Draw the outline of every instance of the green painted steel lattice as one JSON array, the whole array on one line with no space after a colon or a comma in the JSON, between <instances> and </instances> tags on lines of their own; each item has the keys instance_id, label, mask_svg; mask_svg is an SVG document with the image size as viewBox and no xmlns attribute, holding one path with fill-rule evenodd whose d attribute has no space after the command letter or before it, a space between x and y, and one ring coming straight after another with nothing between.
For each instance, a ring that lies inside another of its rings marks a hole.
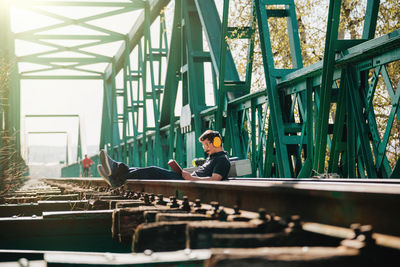
<instances>
[{"instance_id":1,"label":"green painted steel lattice","mask_svg":"<svg viewBox=\"0 0 400 267\"><path fill-rule=\"evenodd\" d=\"M1 38L2 54L6 54L5 44L12 48L15 38L52 46L57 52L74 51L88 57L49 57L52 53L46 52L17 57L10 53L5 66L10 66L11 61L40 63L45 66L43 70L68 69L82 73L78 75L41 75L36 71L18 73L16 67L11 68L10 85L13 90L9 100L16 104L9 116L15 116L14 126L6 124L9 129L19 129L19 79L102 79L104 96L100 148L106 147L114 158L135 166L159 165L165 168L168 158L174 158L184 166L188 166L192 158L203 156L202 146L195 140L206 128L220 130L224 137L225 149L233 156L252 159L252 177L306 177L327 172L336 173L343 177L400 178L400 159L393 163L387 157L393 125L399 122L400 111L398 107L400 95L399 85L394 85L387 69L388 64L400 60L400 29L374 39L380 1L367 0L363 30L361 39L339 40L338 35L342 1L330 0L325 45L324 60L303 68L295 0L251 0L252 14L246 27L233 27L229 21L231 1L223 1L220 15L214 0L176 0L169 6L174 12L165 12L168 0L104 2L55 1L31 1L30 10L61 20L58 24L11 35L7 25L8 13L2 17L4 21ZM134 10L141 12L129 33L125 35L91 25L90 21ZM72 19L37 8L44 5L110 7L118 9L79 19ZM272 45L274 41L269 22L275 19L286 19L289 57L287 62L276 62ZM392 104L385 131L380 135L373 103L379 81L383 84ZM251 93L255 33L259 34L266 88ZM230 39L247 39L249 46L245 56L246 68L245 77L242 81L233 57L238 56L229 45ZM68 25L78 25L103 33L91 36L47 34L41 32L62 27ZM87 47L122 40L121 48L114 57L85 51ZM51 39L85 40L89 37L93 42L68 48L45 41ZM207 79L212 79L214 107L206 105ZM108 63L103 73L84 69L85 64ZM176 100L180 93L185 114L175 114ZM123 74L123 86L117 89L116 80L121 70ZM166 23L166 18L173 13L170 29ZM211 74L206 73L205 66L210 66ZM170 31L170 43L167 42L167 31ZM190 123L182 124L184 116ZM80 164L68 166L74 170ZM277 65L290 66L278 69ZM69 64L62 67L61 62ZM206 41L208 50L203 46Z\"/></svg>"}]
</instances>

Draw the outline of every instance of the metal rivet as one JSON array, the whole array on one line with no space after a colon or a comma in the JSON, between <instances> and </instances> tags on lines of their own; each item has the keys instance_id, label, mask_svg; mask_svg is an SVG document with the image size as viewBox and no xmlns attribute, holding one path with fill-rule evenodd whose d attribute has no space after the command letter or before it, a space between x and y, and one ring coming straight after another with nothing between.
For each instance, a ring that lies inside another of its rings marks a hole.
<instances>
[{"instance_id":1,"label":"metal rivet","mask_svg":"<svg viewBox=\"0 0 400 267\"><path fill-rule=\"evenodd\" d=\"M267 214L265 209L261 208L258 210L259 218L260 219L265 220L266 218L266 214Z\"/></svg>"},{"instance_id":2,"label":"metal rivet","mask_svg":"<svg viewBox=\"0 0 400 267\"><path fill-rule=\"evenodd\" d=\"M172 196L170 196L170 206L171 208L175 208L179 207L178 203L177 202L176 197Z\"/></svg>"},{"instance_id":3,"label":"metal rivet","mask_svg":"<svg viewBox=\"0 0 400 267\"><path fill-rule=\"evenodd\" d=\"M183 197L183 201L181 209L185 211L189 211L191 210L188 198L189 197L185 196Z\"/></svg>"},{"instance_id":4,"label":"metal rivet","mask_svg":"<svg viewBox=\"0 0 400 267\"><path fill-rule=\"evenodd\" d=\"M195 203L194 207L199 208L201 207L201 200L200 199L196 199L195 202Z\"/></svg>"},{"instance_id":5,"label":"metal rivet","mask_svg":"<svg viewBox=\"0 0 400 267\"><path fill-rule=\"evenodd\" d=\"M289 220L290 221L289 223L289 227L293 229L300 229L302 228L301 221L301 217L298 215L292 215Z\"/></svg>"},{"instance_id":6,"label":"metal rivet","mask_svg":"<svg viewBox=\"0 0 400 267\"><path fill-rule=\"evenodd\" d=\"M219 206L219 202L215 201L213 201L210 203L212 207L214 207L215 210L218 210Z\"/></svg>"},{"instance_id":7,"label":"metal rivet","mask_svg":"<svg viewBox=\"0 0 400 267\"><path fill-rule=\"evenodd\" d=\"M164 200L164 198L162 194L158 194L158 200L156 204L161 205L165 205L166 203Z\"/></svg>"},{"instance_id":8,"label":"metal rivet","mask_svg":"<svg viewBox=\"0 0 400 267\"><path fill-rule=\"evenodd\" d=\"M150 204L149 194L148 196L147 192L145 195L144 193L144 200L145 204Z\"/></svg>"},{"instance_id":9,"label":"metal rivet","mask_svg":"<svg viewBox=\"0 0 400 267\"><path fill-rule=\"evenodd\" d=\"M370 225L362 225L360 228L360 234L364 236L365 238L365 242L370 243L375 243L374 239L372 238L373 230L372 226Z\"/></svg>"},{"instance_id":10,"label":"metal rivet","mask_svg":"<svg viewBox=\"0 0 400 267\"><path fill-rule=\"evenodd\" d=\"M241 213L238 205L234 205L234 214L236 215L240 215Z\"/></svg>"},{"instance_id":11,"label":"metal rivet","mask_svg":"<svg viewBox=\"0 0 400 267\"><path fill-rule=\"evenodd\" d=\"M18 260L18 262L19 266L24 267L28 267L30 265L28 259L24 258L22 258Z\"/></svg>"},{"instance_id":12,"label":"metal rivet","mask_svg":"<svg viewBox=\"0 0 400 267\"><path fill-rule=\"evenodd\" d=\"M153 253L153 251L149 249L145 249L147 250L144 250L144 255L149 256L151 256Z\"/></svg>"},{"instance_id":13,"label":"metal rivet","mask_svg":"<svg viewBox=\"0 0 400 267\"><path fill-rule=\"evenodd\" d=\"M218 213L218 219L221 221L226 221L227 219L227 215L223 208L221 208L221 209Z\"/></svg>"},{"instance_id":14,"label":"metal rivet","mask_svg":"<svg viewBox=\"0 0 400 267\"><path fill-rule=\"evenodd\" d=\"M111 261L115 259L115 256L110 253L105 253L104 256L108 261Z\"/></svg>"},{"instance_id":15,"label":"metal rivet","mask_svg":"<svg viewBox=\"0 0 400 267\"><path fill-rule=\"evenodd\" d=\"M350 227L354 232L354 239L358 237L360 234L360 230L361 224L358 223L354 223L350 225Z\"/></svg>"}]
</instances>

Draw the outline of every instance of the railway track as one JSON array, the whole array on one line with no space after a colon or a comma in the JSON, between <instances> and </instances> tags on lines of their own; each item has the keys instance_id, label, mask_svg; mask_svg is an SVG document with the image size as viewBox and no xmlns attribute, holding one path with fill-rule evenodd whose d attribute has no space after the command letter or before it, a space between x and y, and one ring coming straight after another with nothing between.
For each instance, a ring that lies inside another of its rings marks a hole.
<instances>
[{"instance_id":1,"label":"railway track","mask_svg":"<svg viewBox=\"0 0 400 267\"><path fill-rule=\"evenodd\" d=\"M48 178L39 180L31 180L21 189L1 197L0 212L0 262L25 266L101 265L182 266L335 266L339 264L347 266L379 266L384 263L400 259L400 233L398 208L400 204L400 180L314 179L233 179L227 182L152 181L129 181L121 188L111 190L102 179L94 178Z\"/></svg>"}]
</instances>

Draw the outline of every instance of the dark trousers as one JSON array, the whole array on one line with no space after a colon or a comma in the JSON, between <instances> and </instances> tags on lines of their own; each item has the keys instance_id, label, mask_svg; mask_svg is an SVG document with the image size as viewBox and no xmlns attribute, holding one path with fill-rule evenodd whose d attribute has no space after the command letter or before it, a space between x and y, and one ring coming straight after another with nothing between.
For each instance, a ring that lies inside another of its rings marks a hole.
<instances>
[{"instance_id":1,"label":"dark trousers","mask_svg":"<svg viewBox=\"0 0 400 267\"><path fill-rule=\"evenodd\" d=\"M162 168L155 166L145 167L141 168L137 167L130 167L124 163L120 162L114 162L112 167L113 171L112 177L119 179L117 180L135 179L158 180L185 180L181 176L172 171Z\"/></svg>"},{"instance_id":2,"label":"dark trousers","mask_svg":"<svg viewBox=\"0 0 400 267\"><path fill-rule=\"evenodd\" d=\"M83 171L83 172L82 176L85 177L89 177L90 175L90 168L85 168L84 166Z\"/></svg>"}]
</instances>

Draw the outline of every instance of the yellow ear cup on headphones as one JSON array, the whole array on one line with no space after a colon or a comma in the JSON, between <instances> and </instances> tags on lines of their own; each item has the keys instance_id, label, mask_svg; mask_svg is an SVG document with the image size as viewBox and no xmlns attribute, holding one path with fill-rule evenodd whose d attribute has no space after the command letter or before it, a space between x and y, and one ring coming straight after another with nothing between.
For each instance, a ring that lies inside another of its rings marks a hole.
<instances>
[{"instance_id":1,"label":"yellow ear cup on headphones","mask_svg":"<svg viewBox=\"0 0 400 267\"><path fill-rule=\"evenodd\" d=\"M217 136L213 138L213 146L216 147L220 147L222 145L222 141L220 137Z\"/></svg>"}]
</instances>

